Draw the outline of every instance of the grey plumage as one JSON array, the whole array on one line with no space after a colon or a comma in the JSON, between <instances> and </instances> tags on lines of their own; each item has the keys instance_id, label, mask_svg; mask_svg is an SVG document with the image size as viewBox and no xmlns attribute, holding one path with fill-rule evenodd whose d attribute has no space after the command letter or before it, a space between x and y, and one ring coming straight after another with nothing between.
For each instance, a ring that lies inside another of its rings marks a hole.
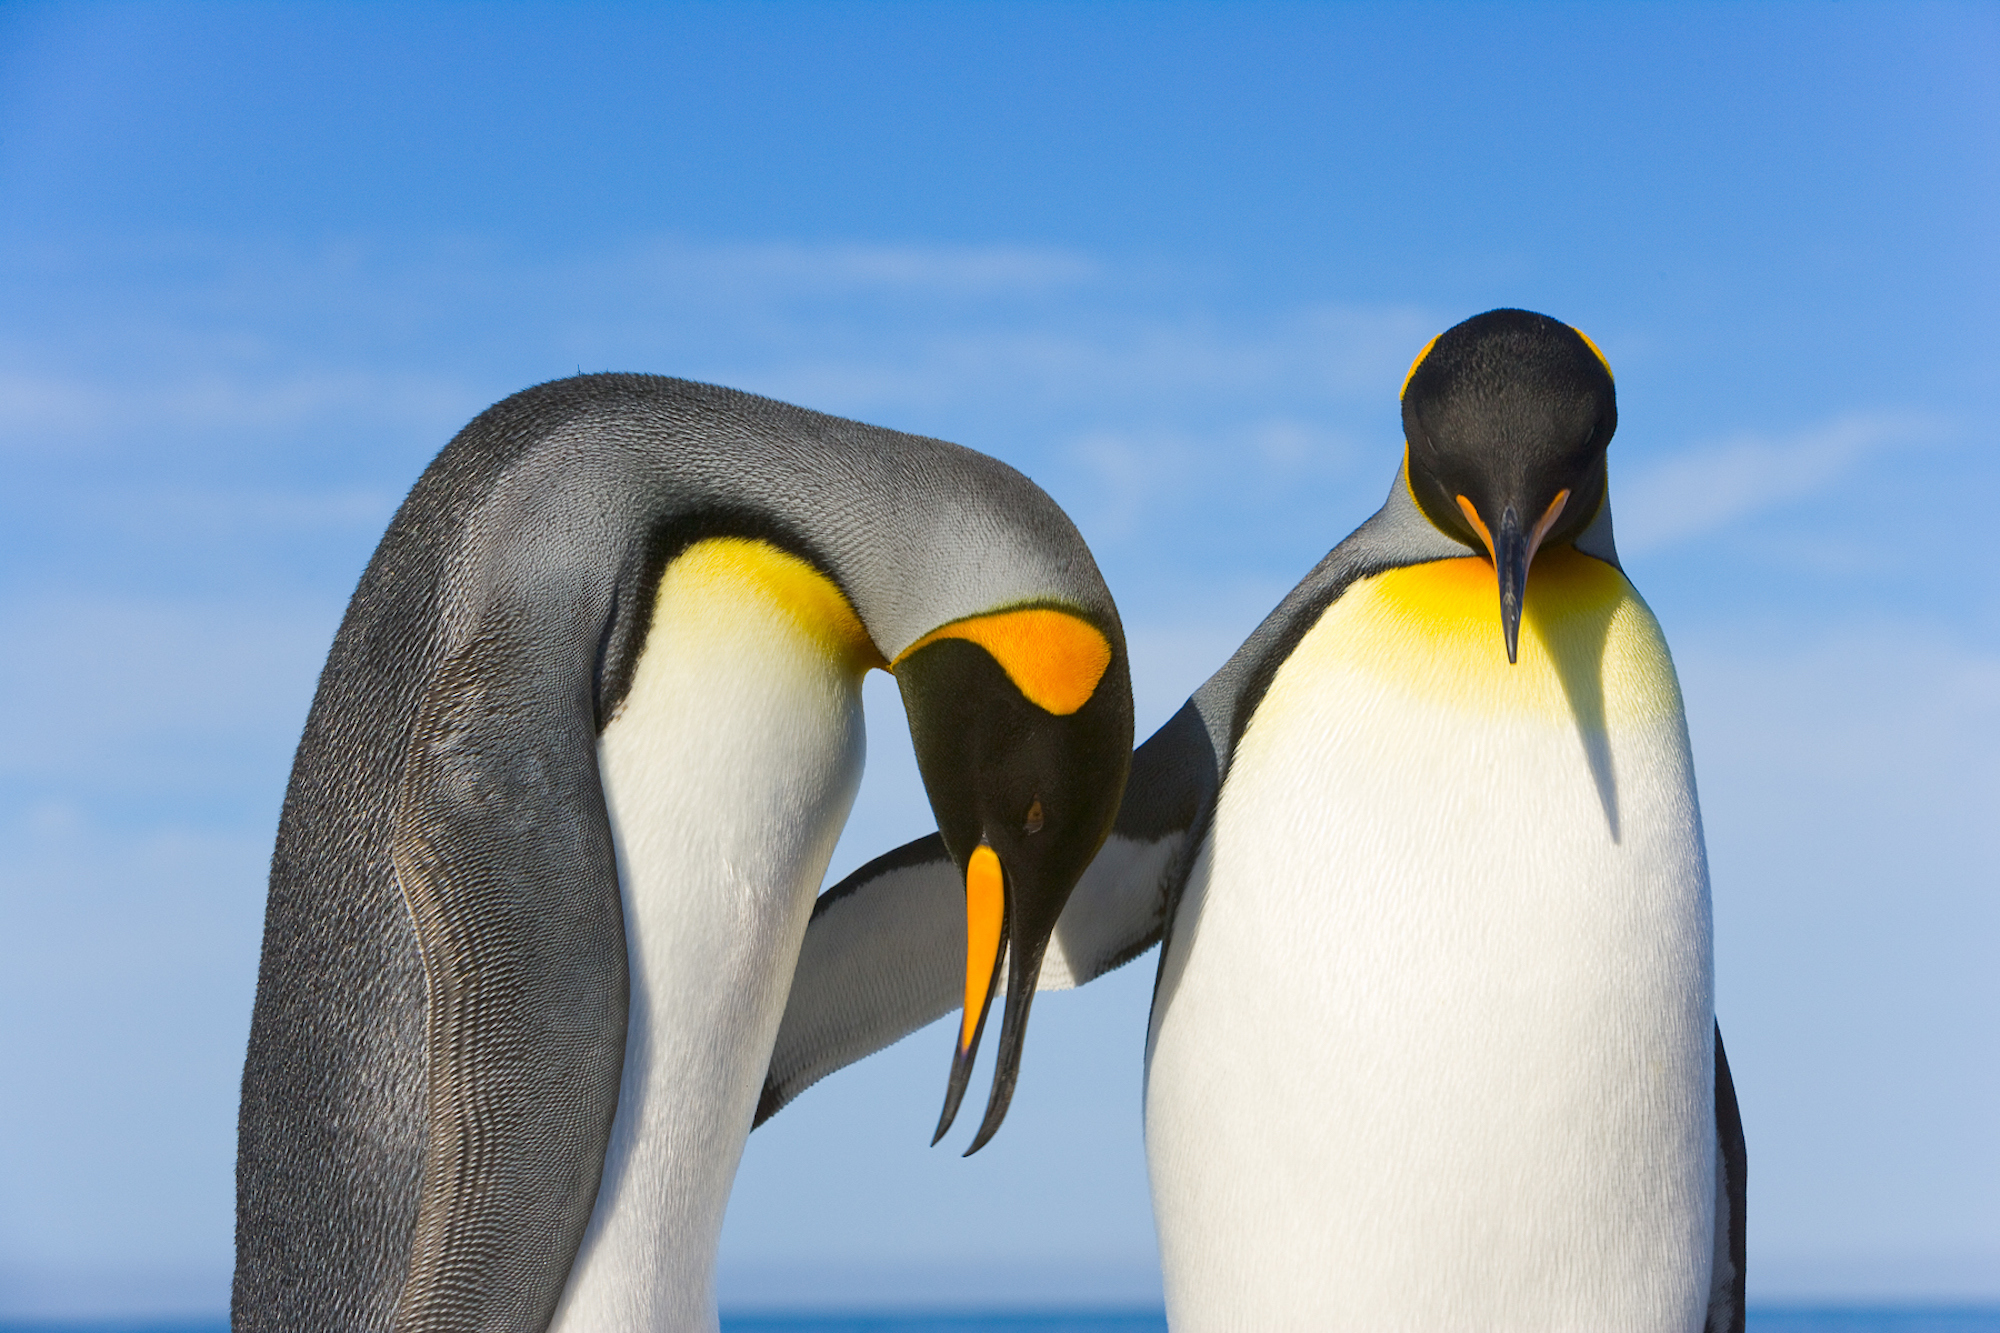
<instances>
[{"instance_id":1,"label":"grey plumage","mask_svg":"<svg viewBox=\"0 0 2000 1333\"><path fill-rule=\"evenodd\" d=\"M1115 608L1074 526L1036 486L1004 464L950 444L871 427L712 386L647 376L597 374L531 388L482 413L445 448L404 502L363 576L324 669L294 767L278 835L241 1106L234 1327L245 1329L541 1329L552 1314L592 1209L617 1100L628 998L618 874L593 746L632 681L661 571L677 551L706 536L757 536L807 558L842 588L885 657L948 620L1020 602L1054 602L1086 613L1124 654Z\"/></svg>"}]
</instances>

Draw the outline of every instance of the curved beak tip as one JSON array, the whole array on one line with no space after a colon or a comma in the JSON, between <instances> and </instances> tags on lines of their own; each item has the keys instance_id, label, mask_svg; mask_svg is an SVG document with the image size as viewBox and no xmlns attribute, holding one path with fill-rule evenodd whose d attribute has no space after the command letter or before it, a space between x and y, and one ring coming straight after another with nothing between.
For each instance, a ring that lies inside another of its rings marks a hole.
<instances>
[{"instance_id":1,"label":"curved beak tip","mask_svg":"<svg viewBox=\"0 0 2000 1333\"><path fill-rule=\"evenodd\" d=\"M955 1052L948 1084L947 1095L930 1146L936 1146L949 1130L955 1119L968 1083L973 1063L973 1051L960 1049Z\"/></svg>"},{"instance_id":2,"label":"curved beak tip","mask_svg":"<svg viewBox=\"0 0 2000 1333\"><path fill-rule=\"evenodd\" d=\"M1005 1017L1003 1021L989 1101L980 1127L963 1155L968 1157L982 1148L993 1138L1006 1118L1017 1081L1026 1022L1034 991L1034 981L1030 977L1025 986L1010 976Z\"/></svg>"}]
</instances>

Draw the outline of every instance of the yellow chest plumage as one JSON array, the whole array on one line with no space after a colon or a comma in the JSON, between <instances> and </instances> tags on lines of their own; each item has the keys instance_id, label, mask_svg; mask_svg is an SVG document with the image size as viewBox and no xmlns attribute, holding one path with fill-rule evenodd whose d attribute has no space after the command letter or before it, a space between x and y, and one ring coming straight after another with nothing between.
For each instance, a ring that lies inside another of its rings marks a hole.
<instances>
[{"instance_id":1,"label":"yellow chest plumage","mask_svg":"<svg viewBox=\"0 0 2000 1333\"><path fill-rule=\"evenodd\" d=\"M1497 583L1492 564L1475 557L1439 561L1390 571L1358 583L1333 605L1287 664L1285 672L1314 678L1327 671L1359 671L1442 708L1489 716L1537 716L1599 730L1681 713L1681 700L1665 644L1653 615L1618 569L1570 548L1556 548L1538 557L1526 589L1518 663L1508 664L1500 629Z\"/></svg>"},{"instance_id":2,"label":"yellow chest plumage","mask_svg":"<svg viewBox=\"0 0 2000 1333\"><path fill-rule=\"evenodd\" d=\"M736 619L747 617L771 623L770 633L792 638L797 647L828 658L857 673L887 664L844 594L829 578L804 560L765 541L741 538L717 538L698 541L673 561L663 575L656 599L656 619L675 624L677 632L688 633L717 618Z\"/></svg>"}]
</instances>

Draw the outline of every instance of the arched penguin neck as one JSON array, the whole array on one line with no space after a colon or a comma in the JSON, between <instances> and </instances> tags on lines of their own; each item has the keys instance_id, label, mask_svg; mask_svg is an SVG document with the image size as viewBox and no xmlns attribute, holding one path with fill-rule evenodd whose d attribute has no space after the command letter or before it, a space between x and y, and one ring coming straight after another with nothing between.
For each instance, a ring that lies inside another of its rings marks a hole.
<instances>
[{"instance_id":1,"label":"arched penguin neck","mask_svg":"<svg viewBox=\"0 0 2000 1333\"><path fill-rule=\"evenodd\" d=\"M459 557L489 566L475 587L531 597L548 570L593 570L617 605L597 646L609 681L620 684L643 641L659 572L696 540L733 536L763 539L808 561L842 590L885 659L942 623L1011 605L1042 602L1066 605L1114 628L1116 612L1072 522L1041 489L1005 463L946 442L876 428L714 386L648 376L599 374L547 384L488 409L447 448L439 472L481 476L485 493L463 526ZM531 451L515 447L518 437L541 431Z\"/></svg>"}]
</instances>

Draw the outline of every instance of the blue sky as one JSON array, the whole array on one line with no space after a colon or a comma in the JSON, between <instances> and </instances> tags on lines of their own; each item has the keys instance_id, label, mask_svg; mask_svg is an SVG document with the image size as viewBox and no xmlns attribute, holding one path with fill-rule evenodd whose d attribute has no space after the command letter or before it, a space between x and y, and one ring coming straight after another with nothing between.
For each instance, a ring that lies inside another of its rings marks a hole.
<instances>
[{"instance_id":1,"label":"blue sky","mask_svg":"<svg viewBox=\"0 0 2000 1333\"><path fill-rule=\"evenodd\" d=\"M1425 339L1479 309L1524 304L1585 328L1618 370L1622 426L1611 455L1621 547L1673 643L1686 690L1715 880L1720 1003L1751 1139L1753 1295L2000 1295L2000 605L1991 537L2000 381L2000 9L1917 5L1366 5L42 6L0 8L0 792L0 1313L219 1309L229 1260L235 1086L254 978L264 868L292 747L343 603L399 497L459 424L514 389L579 370L635 369L707 379L987 450L1030 472L1078 519L1122 604L1133 644L1143 729L1157 723L1387 490L1400 445L1395 387ZM1156 1281L1138 1130L1148 965L1038 1005L1019 1098L1001 1137L975 1160L928 1148L949 1039L932 1031L814 1090L751 1141L724 1241L724 1291L739 1298L1143 1297ZM892 687L870 686L871 774L834 873L928 826Z\"/></svg>"}]
</instances>

